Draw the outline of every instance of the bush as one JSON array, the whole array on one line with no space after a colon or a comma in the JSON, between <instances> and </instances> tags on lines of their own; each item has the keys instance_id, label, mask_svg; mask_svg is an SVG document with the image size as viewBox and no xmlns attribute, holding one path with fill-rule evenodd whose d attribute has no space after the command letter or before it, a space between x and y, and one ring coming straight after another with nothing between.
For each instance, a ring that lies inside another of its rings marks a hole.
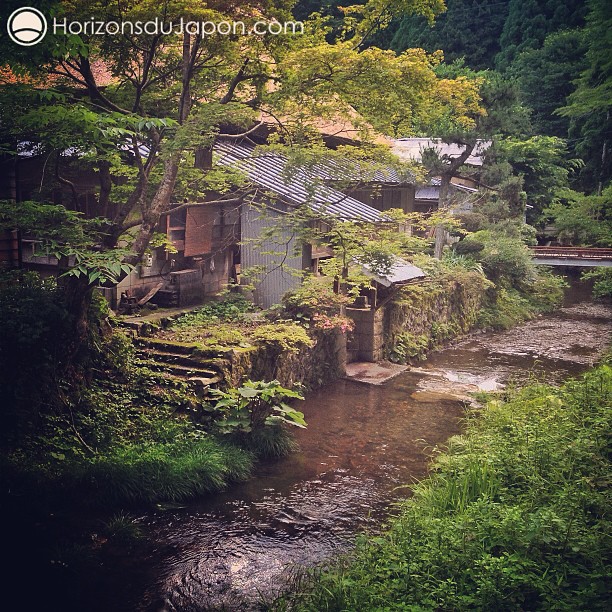
<instances>
[{"instance_id":1,"label":"bush","mask_svg":"<svg viewBox=\"0 0 612 612\"><path fill-rule=\"evenodd\" d=\"M288 292L283 296L282 303L287 314L292 317L309 319L316 315L339 315L341 307L347 305L353 299L348 296L334 293L333 288L333 278L326 276L314 276L310 275L305 277L303 283L297 288Z\"/></svg>"},{"instance_id":2,"label":"bush","mask_svg":"<svg viewBox=\"0 0 612 612\"><path fill-rule=\"evenodd\" d=\"M596 298L603 298L612 297L612 268L598 268L600 269L591 270L582 274L582 279L587 280L594 279L593 292L593 296Z\"/></svg>"},{"instance_id":3,"label":"bush","mask_svg":"<svg viewBox=\"0 0 612 612\"><path fill-rule=\"evenodd\" d=\"M70 319L54 279L42 279L37 273L17 271L0 274L0 328L2 332L2 342L0 346L0 396L2 400L2 435L4 439L11 438L23 430L35 425L41 412L50 412L53 408L51 398L55 379L62 371L62 364L69 331Z\"/></svg>"},{"instance_id":4,"label":"bush","mask_svg":"<svg viewBox=\"0 0 612 612\"><path fill-rule=\"evenodd\" d=\"M430 345L430 339L426 334L416 335L410 332L404 332L399 334L395 339L393 347L390 351L389 356L390 361L395 363L406 364L412 359L416 358L423 359L426 352Z\"/></svg>"},{"instance_id":5,"label":"bush","mask_svg":"<svg viewBox=\"0 0 612 612\"><path fill-rule=\"evenodd\" d=\"M93 458L76 465L62 476L62 486L80 493L83 499L89 499L97 505L107 505L113 507L119 504L164 501L180 501L224 488L228 482L247 479L252 467L252 458L249 453L228 445L224 445L209 437L177 443L155 444L135 444L114 449L111 454Z\"/></svg>"},{"instance_id":6,"label":"bush","mask_svg":"<svg viewBox=\"0 0 612 612\"><path fill-rule=\"evenodd\" d=\"M192 327L221 321L226 322L239 321L244 319L244 314L255 310L253 303L246 299L243 295L235 293L231 293L222 300L217 302L211 302L193 311L183 315L178 318L173 322L172 327L176 329L187 329Z\"/></svg>"},{"instance_id":7,"label":"bush","mask_svg":"<svg viewBox=\"0 0 612 612\"><path fill-rule=\"evenodd\" d=\"M483 230L469 236L462 242L468 243L463 248L465 253L465 248L471 245L482 245L482 249L474 254L474 258L481 263L487 278L496 283L503 283L518 288L523 283L534 277L535 273L531 252L520 238L509 236L505 233Z\"/></svg>"}]
</instances>

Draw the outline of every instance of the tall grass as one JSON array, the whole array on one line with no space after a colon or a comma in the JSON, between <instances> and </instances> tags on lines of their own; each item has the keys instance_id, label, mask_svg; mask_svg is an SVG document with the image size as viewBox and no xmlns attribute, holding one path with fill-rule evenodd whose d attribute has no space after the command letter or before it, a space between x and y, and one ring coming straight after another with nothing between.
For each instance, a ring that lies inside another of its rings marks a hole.
<instances>
[{"instance_id":1,"label":"tall grass","mask_svg":"<svg viewBox=\"0 0 612 612\"><path fill-rule=\"evenodd\" d=\"M164 444L140 444L121 447L106 455L102 455L82 463L63 474L61 484L74 495L95 505L115 506L123 504L163 501L178 501L188 499L205 493L222 489L230 482L244 480L249 477L253 462L252 454L234 446L222 444L210 436L198 440Z\"/></svg>"},{"instance_id":2,"label":"tall grass","mask_svg":"<svg viewBox=\"0 0 612 612\"><path fill-rule=\"evenodd\" d=\"M354 554L318 573L307 588L302 581L299 592L274 603L274 609L359 611L388 610L608 610L609 565L611 529L606 510L610 507L610 436L612 416L612 368L604 364L581 379L568 382L560 389L537 384L518 391L506 401L492 400L482 410L468 418L467 434L451 439L447 450L436 459L432 475L417 485L412 498L404 503L400 514L381 537L362 537Z\"/></svg>"}]
</instances>

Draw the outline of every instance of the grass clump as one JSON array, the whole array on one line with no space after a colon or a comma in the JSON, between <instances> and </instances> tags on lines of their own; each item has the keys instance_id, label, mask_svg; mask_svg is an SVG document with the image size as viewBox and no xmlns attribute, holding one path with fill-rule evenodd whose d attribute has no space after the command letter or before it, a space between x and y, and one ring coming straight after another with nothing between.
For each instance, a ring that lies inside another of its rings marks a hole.
<instances>
[{"instance_id":1,"label":"grass clump","mask_svg":"<svg viewBox=\"0 0 612 612\"><path fill-rule=\"evenodd\" d=\"M144 537L144 531L133 516L124 511L120 511L112 516L104 525L104 532L114 541L124 544L132 544L141 541Z\"/></svg>"},{"instance_id":2,"label":"grass clump","mask_svg":"<svg viewBox=\"0 0 612 612\"><path fill-rule=\"evenodd\" d=\"M290 432L285 429L281 424L273 424L262 428L255 429L248 435L241 434L236 434L235 439L240 446L253 453L256 457L266 459L276 459L284 457L299 450L299 446Z\"/></svg>"},{"instance_id":3,"label":"grass clump","mask_svg":"<svg viewBox=\"0 0 612 612\"><path fill-rule=\"evenodd\" d=\"M377 537L362 537L354 554L315 576L311 585L289 599L291 610L534 610L607 610L611 530L606 511L610 505L609 481L610 469L609 435L612 418L612 367L604 364L579 380L567 382L561 389L537 384L529 386L503 401L491 400L481 412L469 418L466 435L452 438L447 451L437 457L432 475L414 487L414 496L405 503L384 534Z\"/></svg>"},{"instance_id":4,"label":"grass clump","mask_svg":"<svg viewBox=\"0 0 612 612\"><path fill-rule=\"evenodd\" d=\"M7 450L2 459L2 483L19 498L38 498L38 503L51 506L78 505L109 507L161 501L178 501L223 488L230 482L247 479L254 461L252 453L229 443L206 429L206 425L198 422L197 414L201 404L184 382L169 380L141 368L129 374L127 379L93 381L71 413L46 415L36 435L23 440L21 445Z\"/></svg>"},{"instance_id":5,"label":"grass clump","mask_svg":"<svg viewBox=\"0 0 612 612\"><path fill-rule=\"evenodd\" d=\"M90 490L98 500L102 500L111 506L127 503L165 501L179 501L224 488L227 482L247 479L252 466L252 457L249 453L228 445L224 445L211 438L205 438L182 442L150 445L138 444L115 449L111 454L96 457L81 464L82 472L74 471L76 489L85 495Z\"/></svg>"}]
</instances>

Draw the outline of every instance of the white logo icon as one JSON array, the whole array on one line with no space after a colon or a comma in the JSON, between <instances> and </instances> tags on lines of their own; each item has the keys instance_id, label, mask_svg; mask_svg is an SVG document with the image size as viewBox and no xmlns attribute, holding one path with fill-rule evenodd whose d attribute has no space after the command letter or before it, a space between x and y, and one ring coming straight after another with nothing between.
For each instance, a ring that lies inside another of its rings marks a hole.
<instances>
[{"instance_id":1,"label":"white logo icon","mask_svg":"<svg viewBox=\"0 0 612 612\"><path fill-rule=\"evenodd\" d=\"M16 43L22 46L31 46L36 44L42 40L46 34L47 30L47 22L45 17L38 9L30 7L23 7L14 11L10 16L7 23L7 30L10 38Z\"/></svg>"}]
</instances>

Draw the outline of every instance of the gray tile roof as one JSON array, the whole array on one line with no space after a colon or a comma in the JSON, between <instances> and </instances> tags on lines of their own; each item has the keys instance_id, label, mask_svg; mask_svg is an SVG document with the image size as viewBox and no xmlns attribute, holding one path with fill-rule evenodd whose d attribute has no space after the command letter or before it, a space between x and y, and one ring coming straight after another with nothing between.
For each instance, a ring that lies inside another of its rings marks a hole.
<instances>
[{"instance_id":1,"label":"gray tile roof","mask_svg":"<svg viewBox=\"0 0 612 612\"><path fill-rule=\"evenodd\" d=\"M306 205L316 212L346 220L368 221L373 222L382 221L384 217L378 210L325 184L317 172L304 169L297 169L290 175L286 170L287 158L279 152L256 152L255 145L247 141L235 141L221 140L214 145L215 163L233 168L246 174L249 180L290 204L294 206Z\"/></svg>"},{"instance_id":2,"label":"gray tile roof","mask_svg":"<svg viewBox=\"0 0 612 612\"><path fill-rule=\"evenodd\" d=\"M399 185L412 184L415 182L414 175L408 172L401 172L390 166L382 165L372 170L359 164L356 160L329 158L320 162L313 170L317 177L330 182L340 181L360 183L359 182L393 185Z\"/></svg>"}]
</instances>

